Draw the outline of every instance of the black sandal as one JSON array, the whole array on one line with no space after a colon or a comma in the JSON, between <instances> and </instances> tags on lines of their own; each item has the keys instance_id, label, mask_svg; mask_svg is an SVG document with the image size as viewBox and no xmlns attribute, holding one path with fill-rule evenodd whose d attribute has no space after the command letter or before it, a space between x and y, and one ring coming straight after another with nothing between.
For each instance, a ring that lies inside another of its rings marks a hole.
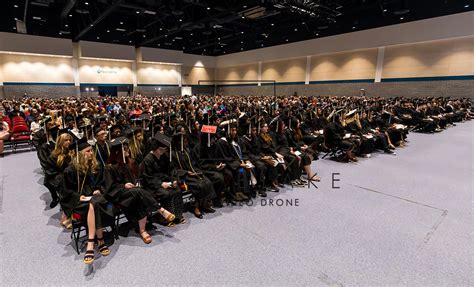
<instances>
[{"instance_id":1,"label":"black sandal","mask_svg":"<svg viewBox=\"0 0 474 287\"><path fill-rule=\"evenodd\" d=\"M99 245L98 248L99 253L103 256L108 256L110 254L110 250L106 244L105 245L105 241L104 243ZM99 241L103 241L103 238L97 238L98 243Z\"/></svg>"},{"instance_id":2,"label":"black sandal","mask_svg":"<svg viewBox=\"0 0 474 287\"><path fill-rule=\"evenodd\" d=\"M83 262L88 265L93 263L94 259L94 251L93 249L91 250L87 250L84 257ZM94 242L94 239L88 239L87 242Z\"/></svg>"}]
</instances>

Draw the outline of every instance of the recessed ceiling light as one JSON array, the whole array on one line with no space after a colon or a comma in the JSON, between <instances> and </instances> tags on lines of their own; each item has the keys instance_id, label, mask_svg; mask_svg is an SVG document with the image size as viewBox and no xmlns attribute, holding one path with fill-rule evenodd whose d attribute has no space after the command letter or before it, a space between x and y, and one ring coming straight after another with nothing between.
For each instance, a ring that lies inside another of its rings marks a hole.
<instances>
[{"instance_id":1,"label":"recessed ceiling light","mask_svg":"<svg viewBox=\"0 0 474 287\"><path fill-rule=\"evenodd\" d=\"M13 27L13 30L16 30L16 27Z\"/></svg>"},{"instance_id":2,"label":"recessed ceiling light","mask_svg":"<svg viewBox=\"0 0 474 287\"><path fill-rule=\"evenodd\" d=\"M206 49L202 50L205 51L206 51Z\"/></svg>"},{"instance_id":3,"label":"recessed ceiling light","mask_svg":"<svg viewBox=\"0 0 474 287\"><path fill-rule=\"evenodd\" d=\"M389 10L385 9L384 8L383 12L387 12Z\"/></svg>"},{"instance_id":4,"label":"recessed ceiling light","mask_svg":"<svg viewBox=\"0 0 474 287\"><path fill-rule=\"evenodd\" d=\"M70 14L69 13L69 17L72 17L74 15Z\"/></svg>"},{"instance_id":5,"label":"recessed ceiling light","mask_svg":"<svg viewBox=\"0 0 474 287\"><path fill-rule=\"evenodd\" d=\"M193 33L190 33L190 36L193 36Z\"/></svg>"},{"instance_id":6,"label":"recessed ceiling light","mask_svg":"<svg viewBox=\"0 0 474 287\"><path fill-rule=\"evenodd\" d=\"M197 43L197 45L200 45L200 43Z\"/></svg>"},{"instance_id":7,"label":"recessed ceiling light","mask_svg":"<svg viewBox=\"0 0 474 287\"><path fill-rule=\"evenodd\" d=\"M179 18L179 22L182 22L184 20L180 19Z\"/></svg>"},{"instance_id":8,"label":"recessed ceiling light","mask_svg":"<svg viewBox=\"0 0 474 287\"><path fill-rule=\"evenodd\" d=\"M463 7L468 8L471 6L468 4Z\"/></svg>"},{"instance_id":9,"label":"recessed ceiling light","mask_svg":"<svg viewBox=\"0 0 474 287\"><path fill-rule=\"evenodd\" d=\"M354 27L353 25L352 29L356 29L355 25Z\"/></svg>"},{"instance_id":10,"label":"recessed ceiling light","mask_svg":"<svg viewBox=\"0 0 474 287\"><path fill-rule=\"evenodd\" d=\"M207 10L210 10L212 8L208 7L207 6Z\"/></svg>"},{"instance_id":11,"label":"recessed ceiling light","mask_svg":"<svg viewBox=\"0 0 474 287\"><path fill-rule=\"evenodd\" d=\"M302 25L305 25L305 22L303 20Z\"/></svg>"},{"instance_id":12,"label":"recessed ceiling light","mask_svg":"<svg viewBox=\"0 0 474 287\"><path fill-rule=\"evenodd\" d=\"M17 6L15 3L14 8L18 8L18 4Z\"/></svg>"},{"instance_id":13,"label":"recessed ceiling light","mask_svg":"<svg viewBox=\"0 0 474 287\"><path fill-rule=\"evenodd\" d=\"M97 40L101 39L99 38L101 37L97 37Z\"/></svg>"},{"instance_id":14,"label":"recessed ceiling light","mask_svg":"<svg viewBox=\"0 0 474 287\"><path fill-rule=\"evenodd\" d=\"M162 28L158 29L161 31L164 29Z\"/></svg>"},{"instance_id":15,"label":"recessed ceiling light","mask_svg":"<svg viewBox=\"0 0 474 287\"><path fill-rule=\"evenodd\" d=\"M107 30L107 33L110 33L110 30Z\"/></svg>"},{"instance_id":16,"label":"recessed ceiling light","mask_svg":"<svg viewBox=\"0 0 474 287\"><path fill-rule=\"evenodd\" d=\"M146 38L146 35L143 35L143 38Z\"/></svg>"},{"instance_id":17,"label":"recessed ceiling light","mask_svg":"<svg viewBox=\"0 0 474 287\"><path fill-rule=\"evenodd\" d=\"M286 43L287 42L290 40L286 39Z\"/></svg>"},{"instance_id":18,"label":"recessed ceiling light","mask_svg":"<svg viewBox=\"0 0 474 287\"><path fill-rule=\"evenodd\" d=\"M243 41L239 42L243 44Z\"/></svg>"},{"instance_id":19,"label":"recessed ceiling light","mask_svg":"<svg viewBox=\"0 0 474 287\"><path fill-rule=\"evenodd\" d=\"M271 26L274 26L274 23L271 23Z\"/></svg>"},{"instance_id":20,"label":"recessed ceiling light","mask_svg":"<svg viewBox=\"0 0 474 287\"><path fill-rule=\"evenodd\" d=\"M294 31L298 31L297 27L296 29L295 27Z\"/></svg>"},{"instance_id":21,"label":"recessed ceiling light","mask_svg":"<svg viewBox=\"0 0 474 287\"><path fill-rule=\"evenodd\" d=\"M59 31L59 35L62 35L61 31L60 33Z\"/></svg>"},{"instance_id":22,"label":"recessed ceiling light","mask_svg":"<svg viewBox=\"0 0 474 287\"><path fill-rule=\"evenodd\" d=\"M14 18L15 21L18 21L18 18Z\"/></svg>"},{"instance_id":23,"label":"recessed ceiling light","mask_svg":"<svg viewBox=\"0 0 474 287\"><path fill-rule=\"evenodd\" d=\"M132 43L131 39L129 42L130 43Z\"/></svg>"},{"instance_id":24,"label":"recessed ceiling light","mask_svg":"<svg viewBox=\"0 0 474 287\"><path fill-rule=\"evenodd\" d=\"M265 46L263 45L265 44L261 44L261 47Z\"/></svg>"},{"instance_id":25,"label":"recessed ceiling light","mask_svg":"<svg viewBox=\"0 0 474 287\"><path fill-rule=\"evenodd\" d=\"M241 34L244 34L243 30L242 32L241 30Z\"/></svg>"},{"instance_id":26,"label":"recessed ceiling light","mask_svg":"<svg viewBox=\"0 0 474 287\"><path fill-rule=\"evenodd\" d=\"M316 36L319 36L319 33L316 33Z\"/></svg>"},{"instance_id":27,"label":"recessed ceiling light","mask_svg":"<svg viewBox=\"0 0 474 287\"><path fill-rule=\"evenodd\" d=\"M139 14L140 12L141 11L136 11L136 14Z\"/></svg>"},{"instance_id":28,"label":"recessed ceiling light","mask_svg":"<svg viewBox=\"0 0 474 287\"><path fill-rule=\"evenodd\" d=\"M239 49L242 51L243 49L244 48Z\"/></svg>"},{"instance_id":29,"label":"recessed ceiling light","mask_svg":"<svg viewBox=\"0 0 474 287\"><path fill-rule=\"evenodd\" d=\"M85 5L89 5L89 3L87 2L85 2Z\"/></svg>"},{"instance_id":30,"label":"recessed ceiling light","mask_svg":"<svg viewBox=\"0 0 474 287\"><path fill-rule=\"evenodd\" d=\"M120 22L121 25L123 25L123 22Z\"/></svg>"},{"instance_id":31,"label":"recessed ceiling light","mask_svg":"<svg viewBox=\"0 0 474 287\"><path fill-rule=\"evenodd\" d=\"M157 44L157 46L160 46L160 44Z\"/></svg>"},{"instance_id":32,"label":"recessed ceiling light","mask_svg":"<svg viewBox=\"0 0 474 287\"><path fill-rule=\"evenodd\" d=\"M219 38L218 36L218 40L221 40L220 36Z\"/></svg>"},{"instance_id":33,"label":"recessed ceiling light","mask_svg":"<svg viewBox=\"0 0 474 287\"><path fill-rule=\"evenodd\" d=\"M404 17L400 17L400 20L404 20Z\"/></svg>"},{"instance_id":34,"label":"recessed ceiling light","mask_svg":"<svg viewBox=\"0 0 474 287\"><path fill-rule=\"evenodd\" d=\"M243 7L244 9L248 7L246 6L245 4Z\"/></svg>"},{"instance_id":35,"label":"recessed ceiling light","mask_svg":"<svg viewBox=\"0 0 474 287\"><path fill-rule=\"evenodd\" d=\"M245 16L240 17L243 19L245 19Z\"/></svg>"},{"instance_id":36,"label":"recessed ceiling light","mask_svg":"<svg viewBox=\"0 0 474 287\"><path fill-rule=\"evenodd\" d=\"M91 27L93 27L93 24L90 24Z\"/></svg>"}]
</instances>

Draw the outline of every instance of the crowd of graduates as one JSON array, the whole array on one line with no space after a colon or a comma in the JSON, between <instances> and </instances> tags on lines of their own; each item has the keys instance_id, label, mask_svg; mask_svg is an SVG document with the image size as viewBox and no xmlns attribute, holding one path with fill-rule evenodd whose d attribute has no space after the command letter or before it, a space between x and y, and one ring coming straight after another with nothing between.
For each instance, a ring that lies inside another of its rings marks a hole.
<instances>
[{"instance_id":1,"label":"crowd of graduates","mask_svg":"<svg viewBox=\"0 0 474 287\"><path fill-rule=\"evenodd\" d=\"M133 225L144 243L149 244L153 239L147 230L153 220L169 227L187 223L184 214L187 208L196 218L202 219L206 213L213 213L225 203L230 204L259 196L266 197L268 192L277 192L286 185L301 187L311 181L318 181L316 160L322 155L330 154L340 161L357 162L359 157L368 157L376 151L393 154L395 149L406 145L409 131L435 133L473 117L470 99L427 98L333 97L220 96L194 95L180 96L144 97L140 96L71 98L30 98L3 100L1 117L21 116L28 123L37 155L44 173L44 184L51 194L50 208L61 207L61 224L66 228L71 228L73 220L79 220L88 227L87 250L84 259L85 264L93 263L95 243L99 253L106 257L110 252L103 238L103 221L120 210ZM193 194L193 200L185 206L182 195L185 191ZM1 140L8 140L8 125L2 124Z\"/></svg>"}]
</instances>

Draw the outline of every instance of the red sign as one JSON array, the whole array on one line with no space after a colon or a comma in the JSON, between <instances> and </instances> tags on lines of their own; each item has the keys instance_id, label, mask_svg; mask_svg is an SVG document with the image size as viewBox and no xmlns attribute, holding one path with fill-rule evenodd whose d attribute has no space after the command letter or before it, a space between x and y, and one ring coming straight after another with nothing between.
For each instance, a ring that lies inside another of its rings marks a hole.
<instances>
[{"instance_id":1,"label":"red sign","mask_svg":"<svg viewBox=\"0 0 474 287\"><path fill-rule=\"evenodd\" d=\"M215 134L217 130L217 126L215 126L203 125L201 131L203 133Z\"/></svg>"}]
</instances>

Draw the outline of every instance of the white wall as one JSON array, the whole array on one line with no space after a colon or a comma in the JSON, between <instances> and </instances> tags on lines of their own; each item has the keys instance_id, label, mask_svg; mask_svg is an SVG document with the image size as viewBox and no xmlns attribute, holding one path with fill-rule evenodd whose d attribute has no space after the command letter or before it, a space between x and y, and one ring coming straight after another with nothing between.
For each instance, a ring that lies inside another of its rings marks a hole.
<instances>
[{"instance_id":1,"label":"white wall","mask_svg":"<svg viewBox=\"0 0 474 287\"><path fill-rule=\"evenodd\" d=\"M215 67L216 60L215 57L207 56L203 56L190 54L186 54L181 51L170 50L166 49L159 49L143 47L141 49L142 53L143 61L148 61L168 63L179 63L185 66L196 66L211 67Z\"/></svg>"},{"instance_id":2,"label":"white wall","mask_svg":"<svg viewBox=\"0 0 474 287\"><path fill-rule=\"evenodd\" d=\"M406 23L344 34L298 42L271 47L258 49L216 57L216 67L234 66L262 61L270 61L282 59L295 58L313 55L379 47L393 45L445 39L468 36L474 35L474 12L467 12L457 14Z\"/></svg>"},{"instance_id":3,"label":"white wall","mask_svg":"<svg viewBox=\"0 0 474 287\"><path fill-rule=\"evenodd\" d=\"M12 33L0 32L0 51L18 52L27 53L49 54L58 55L65 55L72 56L72 44L71 40L67 39L54 38L20 34Z\"/></svg>"},{"instance_id":4,"label":"white wall","mask_svg":"<svg viewBox=\"0 0 474 287\"><path fill-rule=\"evenodd\" d=\"M80 41L81 53L82 57L106 58L110 59L114 59L135 60L135 47L133 46L122 45L114 44L100 43L96 42Z\"/></svg>"}]
</instances>

